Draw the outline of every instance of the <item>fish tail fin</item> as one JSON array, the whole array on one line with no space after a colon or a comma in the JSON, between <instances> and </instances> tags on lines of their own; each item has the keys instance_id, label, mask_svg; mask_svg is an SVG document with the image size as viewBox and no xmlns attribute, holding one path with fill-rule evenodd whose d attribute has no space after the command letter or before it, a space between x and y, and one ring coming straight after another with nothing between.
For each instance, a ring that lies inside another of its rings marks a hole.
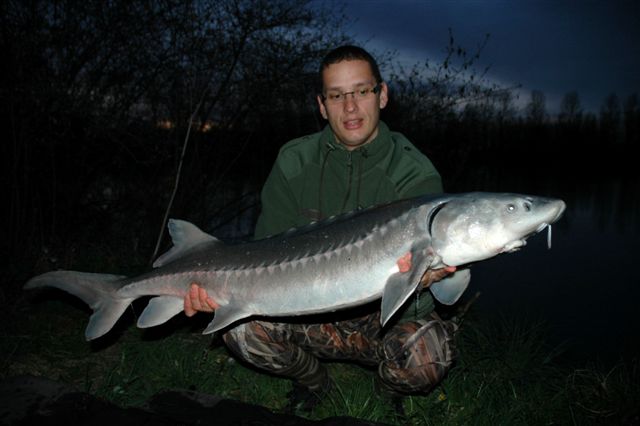
<instances>
[{"instance_id":1,"label":"fish tail fin","mask_svg":"<svg viewBox=\"0 0 640 426\"><path fill-rule=\"evenodd\" d=\"M105 334L109 331L135 298L116 298L116 291L122 286L121 281L127 277L117 275L89 273L72 271L53 271L34 277L25 284L24 289L31 289L45 287L54 287L67 292L81 299L90 306L93 311L85 332L86 340L93 340Z\"/></svg>"}]
</instances>

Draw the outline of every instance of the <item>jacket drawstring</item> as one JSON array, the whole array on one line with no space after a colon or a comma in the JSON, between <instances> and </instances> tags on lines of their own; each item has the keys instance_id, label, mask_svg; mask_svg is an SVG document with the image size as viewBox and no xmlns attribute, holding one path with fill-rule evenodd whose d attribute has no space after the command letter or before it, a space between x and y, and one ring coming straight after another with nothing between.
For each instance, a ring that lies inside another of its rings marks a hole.
<instances>
[{"instance_id":1,"label":"jacket drawstring","mask_svg":"<svg viewBox=\"0 0 640 426\"><path fill-rule=\"evenodd\" d=\"M363 164L366 158L368 158L368 153L365 147L361 148L361 157L359 163L358 178L356 196L356 208L361 210L362 206L360 204L360 191L362 182L363 170Z\"/></svg>"},{"instance_id":2,"label":"jacket drawstring","mask_svg":"<svg viewBox=\"0 0 640 426\"><path fill-rule=\"evenodd\" d=\"M324 218L322 211L322 201L323 191L324 175L328 159L331 152L336 149L333 145L327 143L326 145L328 149L323 160L320 173L319 193L318 196L318 221Z\"/></svg>"}]
</instances>

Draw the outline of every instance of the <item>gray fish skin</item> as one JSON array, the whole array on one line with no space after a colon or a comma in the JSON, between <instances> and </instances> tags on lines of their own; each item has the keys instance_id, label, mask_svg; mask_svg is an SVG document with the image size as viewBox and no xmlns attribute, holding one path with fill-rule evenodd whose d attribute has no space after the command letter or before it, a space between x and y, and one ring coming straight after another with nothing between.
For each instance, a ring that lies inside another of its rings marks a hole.
<instances>
[{"instance_id":1,"label":"gray fish skin","mask_svg":"<svg viewBox=\"0 0 640 426\"><path fill-rule=\"evenodd\" d=\"M417 289L424 271L449 265L459 267L455 273L431 286L430 290L441 303L454 304L467 287L471 275L464 265L523 247L527 237L541 231L559 219L566 207L562 200L514 194L476 193L418 197L350 213L262 240L241 244L226 244L203 232L189 222L171 219L168 226L174 245L171 250L158 258L152 271L134 278L72 271L53 271L34 277L26 283L25 289L55 286L84 300L94 311L84 334L89 341L107 333L134 299L154 295L138 320L138 327L152 327L163 323L183 310L183 301L191 283L198 282L220 306L204 333L214 332L250 316L295 316L333 311L359 305L381 298L381 321L383 326ZM397 263L407 252L411 254L412 268L407 272L400 272Z\"/></svg>"}]
</instances>

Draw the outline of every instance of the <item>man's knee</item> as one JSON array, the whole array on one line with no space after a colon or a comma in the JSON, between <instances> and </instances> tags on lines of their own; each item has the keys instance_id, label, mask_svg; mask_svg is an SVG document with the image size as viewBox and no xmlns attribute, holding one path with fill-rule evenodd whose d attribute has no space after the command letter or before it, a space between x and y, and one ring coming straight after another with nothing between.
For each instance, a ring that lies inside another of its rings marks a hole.
<instances>
[{"instance_id":1,"label":"man's knee","mask_svg":"<svg viewBox=\"0 0 640 426\"><path fill-rule=\"evenodd\" d=\"M422 320L400 324L388 331L383 340L383 360L379 365L378 372L383 382L393 390L403 393L429 392L435 386L444 379L457 355L454 336L457 327L451 321L443 321L438 318L434 318L426 321Z\"/></svg>"},{"instance_id":2,"label":"man's knee","mask_svg":"<svg viewBox=\"0 0 640 426\"><path fill-rule=\"evenodd\" d=\"M328 389L329 378L326 369L321 365L316 357L305 351L296 343L292 337L291 327L287 324L274 323L257 321L252 321L238 326L226 333L223 338L229 349L246 362L269 372L291 379L312 390L323 389Z\"/></svg>"},{"instance_id":3,"label":"man's knee","mask_svg":"<svg viewBox=\"0 0 640 426\"><path fill-rule=\"evenodd\" d=\"M223 339L230 350L238 357L256 366L267 369L279 368L286 364L290 355L289 355L286 325L284 324L256 321L251 321L238 325L230 330L223 335Z\"/></svg>"}]
</instances>

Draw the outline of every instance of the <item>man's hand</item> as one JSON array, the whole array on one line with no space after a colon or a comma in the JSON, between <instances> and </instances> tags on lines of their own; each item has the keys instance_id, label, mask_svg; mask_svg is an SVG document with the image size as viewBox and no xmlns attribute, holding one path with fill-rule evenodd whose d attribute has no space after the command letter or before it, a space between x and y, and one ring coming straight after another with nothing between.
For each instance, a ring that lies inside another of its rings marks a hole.
<instances>
[{"instance_id":1,"label":"man's hand","mask_svg":"<svg viewBox=\"0 0 640 426\"><path fill-rule=\"evenodd\" d=\"M219 306L212 298L208 297L206 290L198 285L197 283L192 283L189 292L185 295L184 302L184 312L186 316L190 317L194 315L198 312L206 312L211 313L215 311Z\"/></svg>"},{"instance_id":2,"label":"man's hand","mask_svg":"<svg viewBox=\"0 0 640 426\"><path fill-rule=\"evenodd\" d=\"M428 288L432 284L442 279L448 275L456 271L456 266L447 266L442 268L432 270L428 269L423 275L421 279L421 283L424 288ZM399 272L404 273L409 272L412 267L412 256L411 252L408 252L397 261L397 264Z\"/></svg>"},{"instance_id":3,"label":"man's hand","mask_svg":"<svg viewBox=\"0 0 640 426\"><path fill-rule=\"evenodd\" d=\"M439 281L449 275L456 271L456 266L447 266L445 267L431 270L430 268L424 273L421 279L421 283L423 288L427 288L431 286L435 282Z\"/></svg>"}]
</instances>

